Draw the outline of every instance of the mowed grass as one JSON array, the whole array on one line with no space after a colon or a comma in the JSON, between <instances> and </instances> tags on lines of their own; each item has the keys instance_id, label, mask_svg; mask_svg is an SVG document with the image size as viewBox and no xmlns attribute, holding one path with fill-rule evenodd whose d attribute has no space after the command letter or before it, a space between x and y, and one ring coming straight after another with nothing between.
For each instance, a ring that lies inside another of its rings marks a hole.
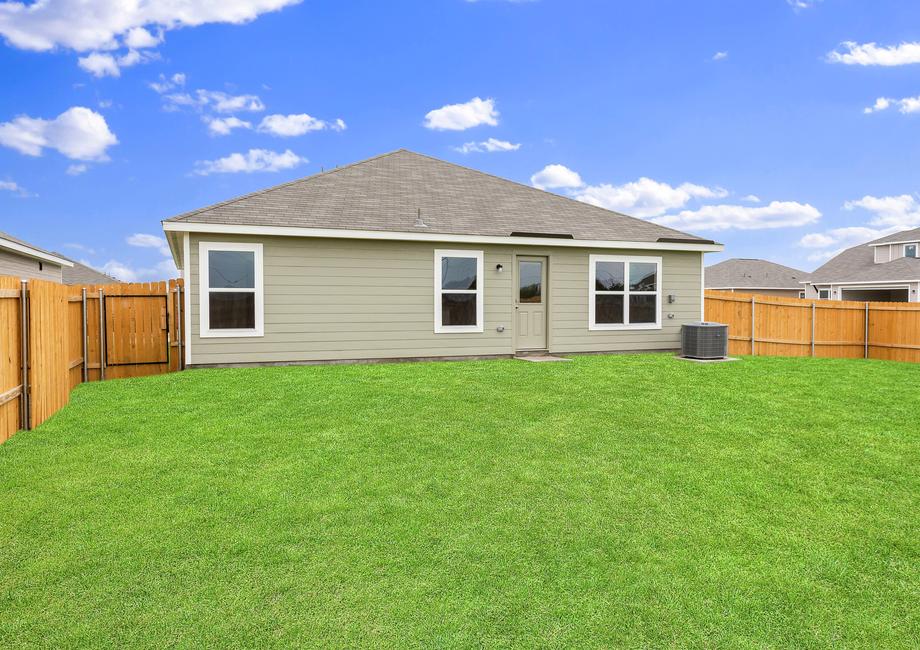
<instances>
[{"instance_id":1,"label":"mowed grass","mask_svg":"<svg viewBox=\"0 0 920 650\"><path fill-rule=\"evenodd\" d=\"M0 646L407 647L918 647L920 629L920 365L865 361L753 358L727 364L697 365L663 355L578 357L571 363L541 364L509 361L211 370L86 385L73 392L72 403L43 426L0 445Z\"/></svg>"}]
</instances>

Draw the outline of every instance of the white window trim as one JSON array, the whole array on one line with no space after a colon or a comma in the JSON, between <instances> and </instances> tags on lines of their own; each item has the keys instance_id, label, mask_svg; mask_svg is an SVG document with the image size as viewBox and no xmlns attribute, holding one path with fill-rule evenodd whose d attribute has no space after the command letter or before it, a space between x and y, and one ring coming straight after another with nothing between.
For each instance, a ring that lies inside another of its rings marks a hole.
<instances>
[{"instance_id":1,"label":"white window trim","mask_svg":"<svg viewBox=\"0 0 920 650\"><path fill-rule=\"evenodd\" d=\"M434 333L483 333L484 295L484 256L482 250L457 250L435 249L434 254ZM476 295L476 325L446 326L442 325L442 305L441 296L445 293L467 294L475 292L468 290L442 290L442 260L447 257L475 258L477 262Z\"/></svg>"},{"instance_id":2,"label":"white window trim","mask_svg":"<svg viewBox=\"0 0 920 650\"><path fill-rule=\"evenodd\" d=\"M662 328L661 321L663 284L662 267L662 257L599 255L589 255L589 330L594 331L625 330L657 330ZM624 291L605 291L597 292L596 287L596 266L598 262L624 262ZM624 323L620 324L612 323L596 323L596 296L599 292L602 295L624 295ZM656 291L652 292L629 291L629 262L652 263L656 264ZM656 319L654 323L629 323L629 294L656 296Z\"/></svg>"},{"instance_id":3,"label":"white window trim","mask_svg":"<svg viewBox=\"0 0 920 650\"><path fill-rule=\"evenodd\" d=\"M830 288L826 289L817 289L818 295L818 299L821 300L827 300L832 298L832 292ZM821 297L821 292L825 292L828 294L827 297Z\"/></svg>"},{"instance_id":4,"label":"white window trim","mask_svg":"<svg viewBox=\"0 0 920 650\"><path fill-rule=\"evenodd\" d=\"M916 255L920 258L920 245L913 243L908 243L903 245L902 255L906 258L907 257L907 249L912 246L915 247Z\"/></svg>"},{"instance_id":5,"label":"white window trim","mask_svg":"<svg viewBox=\"0 0 920 650\"><path fill-rule=\"evenodd\" d=\"M199 246L199 301L200 338L253 337L264 337L264 298L263 275L263 247L261 243L211 242L200 241ZM252 291L255 295L255 327L250 329L210 329L209 316L209 295L211 291L224 292L242 292L247 290L235 289L212 289L208 286L209 274L209 255L210 251L245 251L254 253L254 287Z\"/></svg>"}]
</instances>

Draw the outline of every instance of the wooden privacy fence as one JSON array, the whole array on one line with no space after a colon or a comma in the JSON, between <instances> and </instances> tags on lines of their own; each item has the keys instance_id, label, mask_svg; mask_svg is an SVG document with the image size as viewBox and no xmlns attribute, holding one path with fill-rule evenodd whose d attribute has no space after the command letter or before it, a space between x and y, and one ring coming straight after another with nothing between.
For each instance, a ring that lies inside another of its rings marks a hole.
<instances>
[{"instance_id":1,"label":"wooden privacy fence","mask_svg":"<svg viewBox=\"0 0 920 650\"><path fill-rule=\"evenodd\" d=\"M797 299L706 290L705 295L705 316L707 321L729 324L729 353L735 355L798 356L865 358L920 362L920 304Z\"/></svg>"},{"instance_id":2,"label":"wooden privacy fence","mask_svg":"<svg viewBox=\"0 0 920 650\"><path fill-rule=\"evenodd\" d=\"M41 280L24 281L11 277L0 277L0 443L20 429L28 429L42 423L68 402L70 391L81 382L165 373L182 369L183 285L181 280L148 283L69 286Z\"/></svg>"}]
</instances>

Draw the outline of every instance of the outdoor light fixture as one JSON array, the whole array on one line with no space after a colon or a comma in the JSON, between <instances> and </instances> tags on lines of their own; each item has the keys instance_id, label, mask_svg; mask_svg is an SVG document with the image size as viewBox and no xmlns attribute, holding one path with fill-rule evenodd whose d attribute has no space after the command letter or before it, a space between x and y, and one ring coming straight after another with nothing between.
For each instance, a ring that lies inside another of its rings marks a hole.
<instances>
[{"instance_id":1,"label":"outdoor light fixture","mask_svg":"<svg viewBox=\"0 0 920 650\"><path fill-rule=\"evenodd\" d=\"M668 303L671 304L675 303L677 298L675 294L669 294L668 297Z\"/></svg>"},{"instance_id":2,"label":"outdoor light fixture","mask_svg":"<svg viewBox=\"0 0 920 650\"><path fill-rule=\"evenodd\" d=\"M497 264L495 268L496 270L496 272L501 273L503 272L503 265L501 264Z\"/></svg>"}]
</instances>

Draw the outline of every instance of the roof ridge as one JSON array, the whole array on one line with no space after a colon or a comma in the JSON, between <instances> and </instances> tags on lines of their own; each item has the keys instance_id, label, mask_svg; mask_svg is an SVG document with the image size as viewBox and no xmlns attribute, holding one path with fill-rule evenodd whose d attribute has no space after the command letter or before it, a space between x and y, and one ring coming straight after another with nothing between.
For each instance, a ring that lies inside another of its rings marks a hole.
<instances>
[{"instance_id":1,"label":"roof ridge","mask_svg":"<svg viewBox=\"0 0 920 650\"><path fill-rule=\"evenodd\" d=\"M309 181L351 168L404 151L408 149L400 148L351 163L346 165L299 178L283 183L235 197L170 217L161 221L161 223L168 221L178 221L212 209L222 207L250 198L288 187L297 183Z\"/></svg>"},{"instance_id":2,"label":"roof ridge","mask_svg":"<svg viewBox=\"0 0 920 650\"><path fill-rule=\"evenodd\" d=\"M398 151L405 151L441 163L449 165L494 179L519 186L523 188L582 205L586 205L612 214L621 217L645 223L652 223L657 226L685 236L703 241L708 241L696 235L658 224L644 219L619 212L546 190L470 167L424 154L404 149Z\"/></svg>"}]
</instances>

